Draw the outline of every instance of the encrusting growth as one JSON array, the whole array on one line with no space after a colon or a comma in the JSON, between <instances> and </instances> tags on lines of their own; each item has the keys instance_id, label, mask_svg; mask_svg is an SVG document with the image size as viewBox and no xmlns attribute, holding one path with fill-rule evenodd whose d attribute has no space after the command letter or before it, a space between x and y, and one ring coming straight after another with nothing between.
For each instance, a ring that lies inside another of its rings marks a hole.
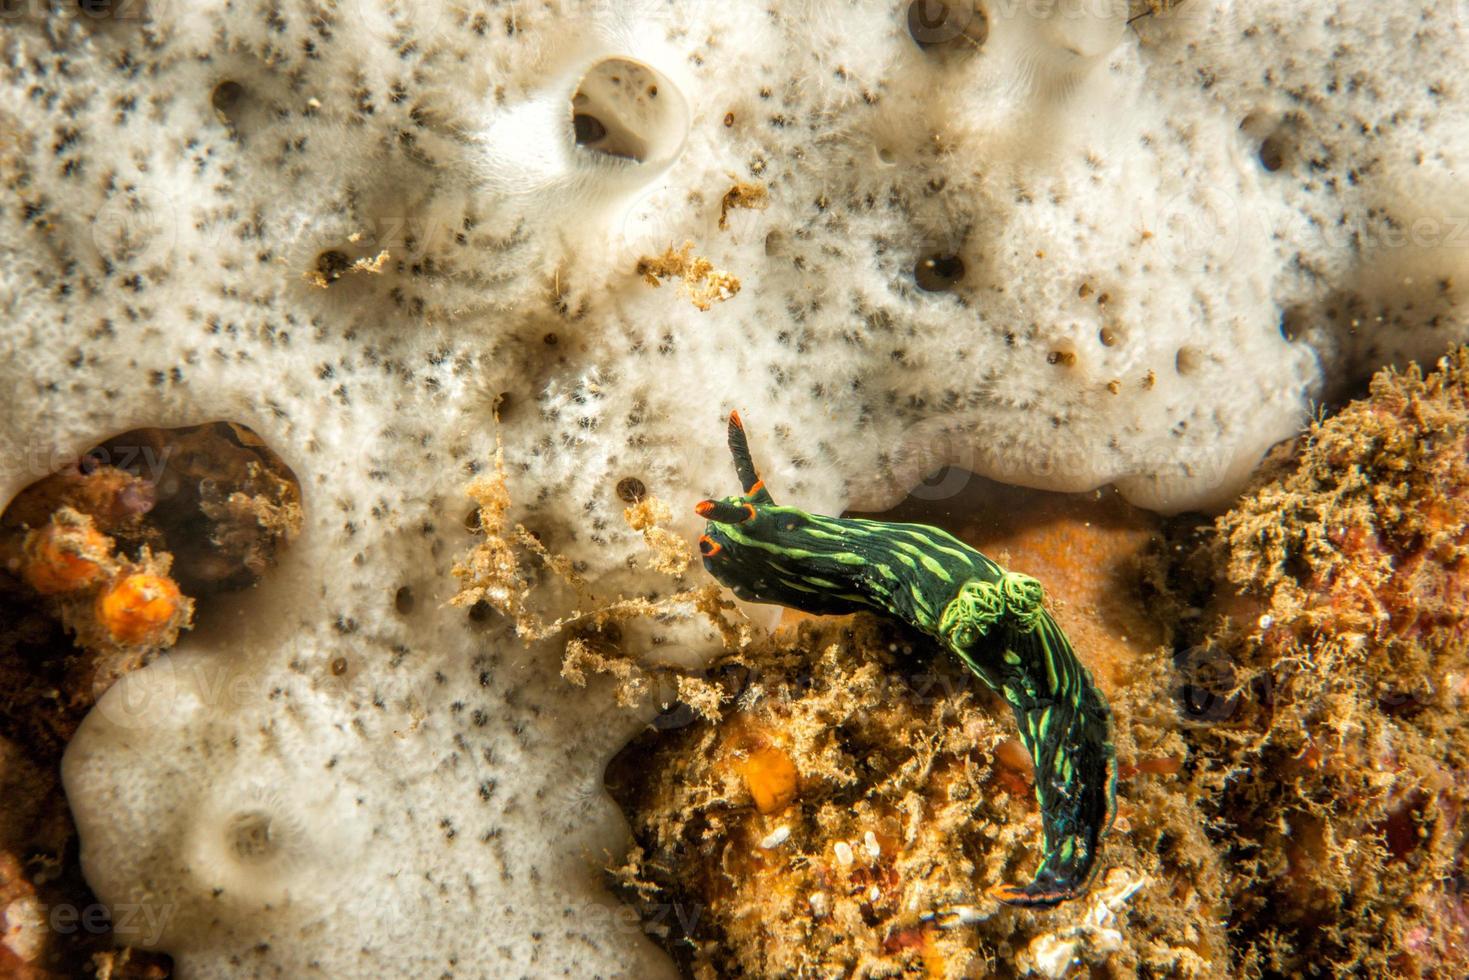
<instances>
[{"instance_id":1,"label":"encrusting growth","mask_svg":"<svg viewBox=\"0 0 1469 980\"><path fill-rule=\"evenodd\" d=\"M96 619L117 643L131 645L158 644L187 621L192 604L183 599L176 583L166 576L146 573L134 573L112 583L97 596Z\"/></svg>"},{"instance_id":2,"label":"encrusting growth","mask_svg":"<svg viewBox=\"0 0 1469 980\"><path fill-rule=\"evenodd\" d=\"M1376 976L1463 976L1469 967L1469 917L1465 897L1469 850L1462 814L1469 805L1469 727L1464 723L1469 679L1469 349L1459 347L1426 376L1417 366L1376 375L1369 396L1310 428L1291 457L1271 463L1237 506L1206 529L1171 574L1186 615L1179 659L1201 794L1214 797L1223 852L1237 871L1226 881L1240 974L1305 972L1321 962L1352 964L1352 972Z\"/></svg>"},{"instance_id":3,"label":"encrusting growth","mask_svg":"<svg viewBox=\"0 0 1469 980\"><path fill-rule=\"evenodd\" d=\"M106 569L113 561L114 541L96 530L90 517L69 507L61 507L52 517L49 524L28 533L23 546L23 559L20 566L23 580L41 595L54 596L87 589L107 573Z\"/></svg>"}]
</instances>

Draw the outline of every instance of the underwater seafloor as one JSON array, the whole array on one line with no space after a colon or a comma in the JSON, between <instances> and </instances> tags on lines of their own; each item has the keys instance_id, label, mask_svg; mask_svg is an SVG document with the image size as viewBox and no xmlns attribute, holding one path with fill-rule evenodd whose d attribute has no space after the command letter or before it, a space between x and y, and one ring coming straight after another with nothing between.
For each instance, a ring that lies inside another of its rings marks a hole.
<instances>
[{"instance_id":1,"label":"underwater seafloor","mask_svg":"<svg viewBox=\"0 0 1469 980\"><path fill-rule=\"evenodd\" d=\"M616 976L771 977L1464 977L1469 969L1469 239L1469 6L1209 0L715 3L327 0L33 1L0 10L0 354L0 977ZM1036 772L1007 703L927 637L877 613L821 616L738 601L701 563L702 500L738 493L723 421L736 408L775 500L817 512L932 525L1044 585L1047 606L1112 709L1117 811L1086 889L1051 909L1006 906L991 889L1027 879L1043 858Z\"/></svg>"}]
</instances>

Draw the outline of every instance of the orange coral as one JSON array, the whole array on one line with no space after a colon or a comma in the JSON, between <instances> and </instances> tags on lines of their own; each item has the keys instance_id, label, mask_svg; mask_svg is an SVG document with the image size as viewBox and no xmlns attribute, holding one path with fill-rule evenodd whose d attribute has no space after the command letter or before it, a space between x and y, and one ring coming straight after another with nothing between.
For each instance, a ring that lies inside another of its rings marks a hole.
<instances>
[{"instance_id":1,"label":"orange coral","mask_svg":"<svg viewBox=\"0 0 1469 980\"><path fill-rule=\"evenodd\" d=\"M176 630L187 607L176 584L169 577L145 573L137 573L125 577L106 588L98 596L96 606L97 619L117 643L134 646L151 645L164 639L171 629Z\"/></svg>"},{"instance_id":2,"label":"orange coral","mask_svg":"<svg viewBox=\"0 0 1469 980\"><path fill-rule=\"evenodd\" d=\"M23 547L22 577L36 591L45 595L56 595L83 590L95 584L102 578L111 559L114 545L112 540L96 530L90 517L69 508L61 508L47 525L28 534Z\"/></svg>"}]
</instances>

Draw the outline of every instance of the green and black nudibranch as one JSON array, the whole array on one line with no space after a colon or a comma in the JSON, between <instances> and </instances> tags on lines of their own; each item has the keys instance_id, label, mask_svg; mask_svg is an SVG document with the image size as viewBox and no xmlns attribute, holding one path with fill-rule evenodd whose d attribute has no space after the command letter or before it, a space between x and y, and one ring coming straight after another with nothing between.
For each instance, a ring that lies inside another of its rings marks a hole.
<instances>
[{"instance_id":1,"label":"green and black nudibranch","mask_svg":"<svg viewBox=\"0 0 1469 980\"><path fill-rule=\"evenodd\" d=\"M930 526L822 516L775 504L756 472L739 415L729 416L728 441L743 495L699 502L695 511L709 522L699 543L705 569L743 600L784 605L817 615L875 611L892 616L935 638L1012 707L1023 743L1034 760L1045 852L1032 882L1022 887L1002 884L990 890L1001 901L1018 906L1049 907L1082 893L1096 866L1100 842L1115 816L1116 766L1110 707L1043 604L1043 587L1033 578L1006 570L946 532Z\"/></svg>"}]
</instances>

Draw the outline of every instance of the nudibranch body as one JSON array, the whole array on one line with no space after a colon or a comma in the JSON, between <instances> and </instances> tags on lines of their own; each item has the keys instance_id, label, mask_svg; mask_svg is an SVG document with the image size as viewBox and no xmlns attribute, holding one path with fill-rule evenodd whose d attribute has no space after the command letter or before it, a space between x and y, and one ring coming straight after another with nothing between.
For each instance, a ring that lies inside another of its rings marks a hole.
<instances>
[{"instance_id":1,"label":"nudibranch body","mask_svg":"<svg viewBox=\"0 0 1469 980\"><path fill-rule=\"evenodd\" d=\"M1017 906L1051 906L1082 893L1096 866L1099 845L1115 814L1116 767L1110 707L1043 604L1042 585L1030 576L1010 572L942 530L924 525L829 517L776 505L756 472L738 413L730 414L728 440L743 495L699 502L695 510L709 522L699 544L706 570L743 600L780 604L813 614L842 614L865 610L892 616L935 638L1012 707L1023 743L1034 760L1045 852L1032 882L1022 887L1001 884L990 891L1000 900Z\"/></svg>"}]
</instances>

